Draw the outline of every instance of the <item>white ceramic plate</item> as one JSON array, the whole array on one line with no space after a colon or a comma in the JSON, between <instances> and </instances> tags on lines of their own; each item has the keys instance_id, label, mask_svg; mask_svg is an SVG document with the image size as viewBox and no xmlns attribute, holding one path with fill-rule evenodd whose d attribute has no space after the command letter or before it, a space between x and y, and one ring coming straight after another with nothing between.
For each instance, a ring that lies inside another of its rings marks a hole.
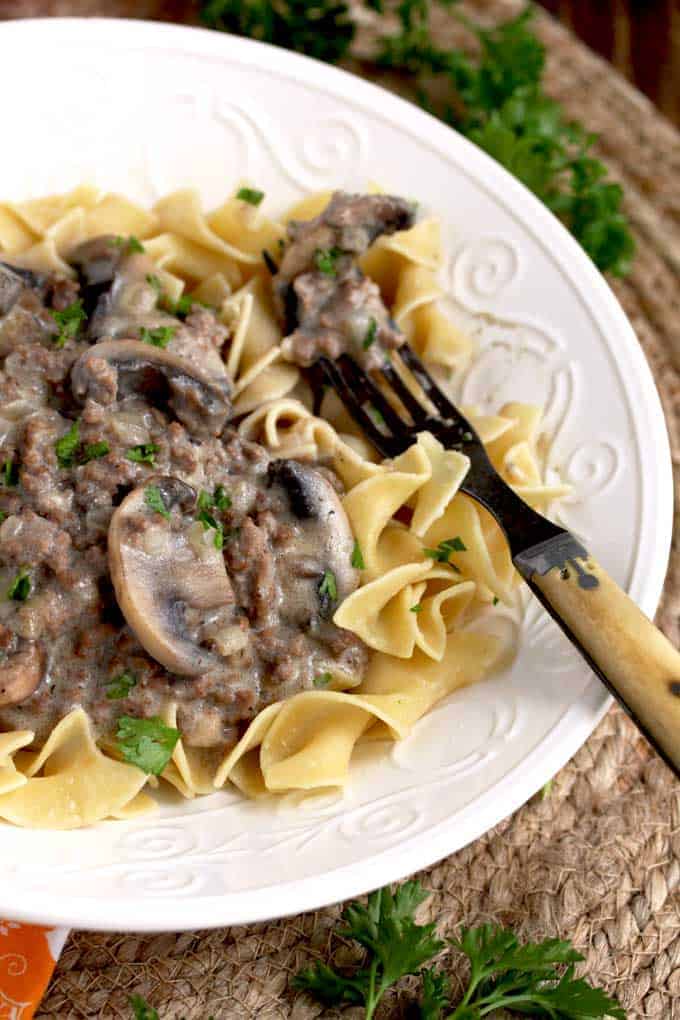
<instances>
[{"instance_id":1,"label":"white ceramic plate","mask_svg":"<svg viewBox=\"0 0 680 1020\"><path fill-rule=\"evenodd\" d=\"M563 521L587 540L600 559L646 611L653 614L661 590L671 535L672 480L665 424L650 373L628 321L601 277L568 234L528 192L476 148L411 105L344 73L286 52L214 33L140 22L54 19L1 25L0 94L4 95L0 196L18 199L63 190L85 180L151 203L164 191L197 184L207 204L220 202L243 177L266 190L271 208L281 208L309 190L332 187L360 188L372 180L419 201L442 218L448 258L444 276L453 314L478 337L481 355L462 385L464 399L492 406L514 398L544 403L551 437L547 460L574 485L574 496L561 509ZM458 693L424 719L410 738L394 748L361 753L345 801L325 798L298 809L294 797L255 805L228 791L191 802L166 802L159 817L133 824L112 821L71 833L31 832L0 826L0 916L98 929L175 930L273 918L341 900L415 871L469 843L528 799L583 743L609 704L606 693L535 602L503 622L520 634L520 656L505 674Z\"/></svg>"}]
</instances>

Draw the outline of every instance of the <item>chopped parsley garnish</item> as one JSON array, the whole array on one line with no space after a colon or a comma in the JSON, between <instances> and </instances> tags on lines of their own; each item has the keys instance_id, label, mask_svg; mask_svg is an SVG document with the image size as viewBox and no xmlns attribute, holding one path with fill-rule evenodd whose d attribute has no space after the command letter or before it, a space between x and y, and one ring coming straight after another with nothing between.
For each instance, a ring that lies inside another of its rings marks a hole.
<instances>
[{"instance_id":1,"label":"chopped parsley garnish","mask_svg":"<svg viewBox=\"0 0 680 1020\"><path fill-rule=\"evenodd\" d=\"M119 235L114 238L112 243L119 248L127 248L127 254L138 253L144 253L145 249L143 245L138 238L133 235L126 237Z\"/></svg>"},{"instance_id":2,"label":"chopped parsley garnish","mask_svg":"<svg viewBox=\"0 0 680 1020\"><path fill-rule=\"evenodd\" d=\"M418 603L411 606L409 611L416 614L421 612L423 608L422 603Z\"/></svg>"},{"instance_id":3,"label":"chopped parsley garnish","mask_svg":"<svg viewBox=\"0 0 680 1020\"><path fill-rule=\"evenodd\" d=\"M14 579L7 591L7 598L11 600L24 602L31 593L31 581L30 574L27 568L21 568L19 572Z\"/></svg>"},{"instance_id":4,"label":"chopped parsley garnish","mask_svg":"<svg viewBox=\"0 0 680 1020\"><path fill-rule=\"evenodd\" d=\"M229 495L225 491L223 485L218 485L214 491L214 503L217 508L223 511L232 507L232 501Z\"/></svg>"},{"instance_id":5,"label":"chopped parsley garnish","mask_svg":"<svg viewBox=\"0 0 680 1020\"><path fill-rule=\"evenodd\" d=\"M116 737L118 748L126 762L138 767L147 774L160 775L168 764L180 736L179 730L169 727L158 717L141 719L123 715L119 718Z\"/></svg>"},{"instance_id":6,"label":"chopped parsley garnish","mask_svg":"<svg viewBox=\"0 0 680 1020\"><path fill-rule=\"evenodd\" d=\"M156 274L146 274L146 281L149 285L153 287L158 297L162 296L163 292L163 288L161 282L159 278Z\"/></svg>"},{"instance_id":7,"label":"chopped parsley garnish","mask_svg":"<svg viewBox=\"0 0 680 1020\"><path fill-rule=\"evenodd\" d=\"M436 549L423 548L424 555L440 562L455 566L450 563L450 557L453 552L467 551L467 548L460 537L456 536L454 538L440 542Z\"/></svg>"},{"instance_id":8,"label":"chopped parsley garnish","mask_svg":"<svg viewBox=\"0 0 680 1020\"><path fill-rule=\"evenodd\" d=\"M185 317L190 313L195 302L193 298L188 295L181 295L174 303L172 307L173 315Z\"/></svg>"},{"instance_id":9,"label":"chopped parsley garnish","mask_svg":"<svg viewBox=\"0 0 680 1020\"><path fill-rule=\"evenodd\" d=\"M140 340L145 343L164 349L175 335L177 327L167 326L161 326L153 328L142 327L140 330Z\"/></svg>"},{"instance_id":10,"label":"chopped parsley garnish","mask_svg":"<svg viewBox=\"0 0 680 1020\"><path fill-rule=\"evenodd\" d=\"M151 466L155 466L155 456L159 449L158 445L151 443L141 443L127 449L125 454L126 458L135 463L145 463Z\"/></svg>"},{"instance_id":11,"label":"chopped parsley garnish","mask_svg":"<svg viewBox=\"0 0 680 1020\"><path fill-rule=\"evenodd\" d=\"M337 275L336 261L342 255L342 251L336 247L329 249L317 249L314 254L314 263L317 269L325 275L333 277Z\"/></svg>"},{"instance_id":12,"label":"chopped parsley garnish","mask_svg":"<svg viewBox=\"0 0 680 1020\"><path fill-rule=\"evenodd\" d=\"M384 424L385 420L383 415L381 411L377 408L371 406L370 412L377 424Z\"/></svg>"},{"instance_id":13,"label":"chopped parsley garnish","mask_svg":"<svg viewBox=\"0 0 680 1020\"><path fill-rule=\"evenodd\" d=\"M77 420L72 423L70 428L54 445L57 458L60 467L65 468L71 467L75 463L77 451L80 444L79 421Z\"/></svg>"},{"instance_id":14,"label":"chopped parsley garnish","mask_svg":"<svg viewBox=\"0 0 680 1020\"><path fill-rule=\"evenodd\" d=\"M51 310L50 314L59 328L58 336L55 339L55 343L58 348L63 348L68 340L74 339L77 335L82 325L86 320L87 316L83 308L83 304L82 299L78 299L61 311Z\"/></svg>"},{"instance_id":15,"label":"chopped parsley garnish","mask_svg":"<svg viewBox=\"0 0 680 1020\"><path fill-rule=\"evenodd\" d=\"M219 510L224 511L228 509L232 506L232 501L222 485L218 485L215 489L212 495L206 490L201 490L199 495L197 504L199 510L206 511L215 507Z\"/></svg>"},{"instance_id":16,"label":"chopped parsley garnish","mask_svg":"<svg viewBox=\"0 0 680 1020\"><path fill-rule=\"evenodd\" d=\"M325 670L324 672L315 676L313 682L315 688L324 688L328 686L332 681L333 677L331 673Z\"/></svg>"},{"instance_id":17,"label":"chopped parsley garnish","mask_svg":"<svg viewBox=\"0 0 680 1020\"><path fill-rule=\"evenodd\" d=\"M500 600L499 599L497 596L494 596L493 600L493 604L494 606L498 605Z\"/></svg>"},{"instance_id":18,"label":"chopped parsley garnish","mask_svg":"<svg viewBox=\"0 0 680 1020\"><path fill-rule=\"evenodd\" d=\"M335 575L331 570L326 570L323 575L318 591L321 596L325 596L332 601L336 601L338 596L337 589L337 584Z\"/></svg>"},{"instance_id":19,"label":"chopped parsley garnish","mask_svg":"<svg viewBox=\"0 0 680 1020\"><path fill-rule=\"evenodd\" d=\"M7 518L7 513L4 511L0 510L0 523L4 522Z\"/></svg>"},{"instance_id":20,"label":"chopped parsley garnish","mask_svg":"<svg viewBox=\"0 0 680 1020\"><path fill-rule=\"evenodd\" d=\"M80 435L80 423L77 419L72 424L70 428L60 439L55 442L55 450L59 466L63 468L68 468L80 464L84 464L107 455L111 451L108 442L103 440L81 446Z\"/></svg>"},{"instance_id":21,"label":"chopped parsley garnish","mask_svg":"<svg viewBox=\"0 0 680 1020\"><path fill-rule=\"evenodd\" d=\"M109 681L106 685L106 696L108 700L118 700L126 698L137 683L137 679L135 675L130 672L126 671Z\"/></svg>"},{"instance_id":22,"label":"chopped parsley garnish","mask_svg":"<svg viewBox=\"0 0 680 1020\"><path fill-rule=\"evenodd\" d=\"M145 490L145 503L150 509L160 514L166 519L170 519L170 513L167 509L163 500L161 492L158 486L148 486Z\"/></svg>"},{"instance_id":23,"label":"chopped parsley garnish","mask_svg":"<svg viewBox=\"0 0 680 1020\"><path fill-rule=\"evenodd\" d=\"M362 346L364 350L368 350L376 340L377 336L377 322L375 318L371 318L369 324Z\"/></svg>"},{"instance_id":24,"label":"chopped parsley garnish","mask_svg":"<svg viewBox=\"0 0 680 1020\"><path fill-rule=\"evenodd\" d=\"M365 568L365 564L360 546L358 541L355 541L351 557L351 566L357 569L364 570Z\"/></svg>"},{"instance_id":25,"label":"chopped parsley garnish","mask_svg":"<svg viewBox=\"0 0 680 1020\"><path fill-rule=\"evenodd\" d=\"M82 462L86 463L92 460L100 458L107 455L110 451L109 444L105 441L101 440L91 444L86 444L83 450L82 457Z\"/></svg>"},{"instance_id":26,"label":"chopped parsley garnish","mask_svg":"<svg viewBox=\"0 0 680 1020\"><path fill-rule=\"evenodd\" d=\"M207 509L202 509L197 516L197 520L201 522L205 531L212 529L215 532L213 540L214 547L218 550L223 549L225 535L223 527Z\"/></svg>"},{"instance_id":27,"label":"chopped parsley garnish","mask_svg":"<svg viewBox=\"0 0 680 1020\"><path fill-rule=\"evenodd\" d=\"M260 190L247 187L241 187L236 195L236 198L251 205L256 207L260 205L264 197L264 192Z\"/></svg>"},{"instance_id":28,"label":"chopped parsley garnish","mask_svg":"<svg viewBox=\"0 0 680 1020\"><path fill-rule=\"evenodd\" d=\"M10 457L5 460L2 465L2 476L3 484L7 487L13 487L17 485L19 480L18 464Z\"/></svg>"}]
</instances>

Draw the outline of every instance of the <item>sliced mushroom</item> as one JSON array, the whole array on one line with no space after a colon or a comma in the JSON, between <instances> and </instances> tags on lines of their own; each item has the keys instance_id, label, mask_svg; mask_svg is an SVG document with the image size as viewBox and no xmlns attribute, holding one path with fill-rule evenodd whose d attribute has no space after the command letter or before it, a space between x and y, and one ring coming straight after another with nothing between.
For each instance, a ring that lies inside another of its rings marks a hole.
<instances>
[{"instance_id":1,"label":"sliced mushroom","mask_svg":"<svg viewBox=\"0 0 680 1020\"><path fill-rule=\"evenodd\" d=\"M287 544L289 601L302 601L304 586L316 604L316 611L326 618L332 616L335 606L355 590L359 583L359 571L352 566L354 539L348 519L337 493L328 479L319 471L309 465L293 460L276 460L269 465L268 474L270 483L281 486L287 495L291 511L298 522L298 536ZM332 574L332 579L323 580L327 573ZM297 587L297 599L293 598L293 590ZM296 586L293 578L300 578L300 583Z\"/></svg>"},{"instance_id":2,"label":"sliced mushroom","mask_svg":"<svg viewBox=\"0 0 680 1020\"><path fill-rule=\"evenodd\" d=\"M196 636L196 621L230 608L235 601L222 554L210 541L203 541L201 525L192 525L191 517L196 497L195 490L177 478L162 476L131 492L113 514L108 535L109 568L117 600L128 624L146 651L169 671L182 676L197 676L219 668L224 664L223 658L200 643ZM157 488L170 519L148 505L147 492L150 484Z\"/></svg>"},{"instance_id":3,"label":"sliced mushroom","mask_svg":"<svg viewBox=\"0 0 680 1020\"><path fill-rule=\"evenodd\" d=\"M114 235L109 234L93 238L79 245L69 256L69 261L78 271L81 284L81 294L87 315L91 319L94 314L100 299L110 288L116 272L123 256L123 251Z\"/></svg>"},{"instance_id":4,"label":"sliced mushroom","mask_svg":"<svg viewBox=\"0 0 680 1020\"><path fill-rule=\"evenodd\" d=\"M80 357L73 367L71 377L73 395L82 402L89 397L102 404L111 404L138 392L149 402L160 406L167 405L181 422L196 436L216 436L221 433L229 417L231 409L230 392L231 388L227 377L216 379L209 376L196 365L173 353L136 340L103 341L93 346Z\"/></svg>"},{"instance_id":5,"label":"sliced mushroom","mask_svg":"<svg viewBox=\"0 0 680 1020\"><path fill-rule=\"evenodd\" d=\"M31 642L8 658L0 664L0 708L19 704L31 696L37 689L44 674L46 657L42 646Z\"/></svg>"},{"instance_id":6,"label":"sliced mushroom","mask_svg":"<svg viewBox=\"0 0 680 1020\"><path fill-rule=\"evenodd\" d=\"M0 262L0 315L5 315L9 312L21 295L25 288L39 290L45 285L46 279L44 275L36 273L28 269Z\"/></svg>"}]
</instances>

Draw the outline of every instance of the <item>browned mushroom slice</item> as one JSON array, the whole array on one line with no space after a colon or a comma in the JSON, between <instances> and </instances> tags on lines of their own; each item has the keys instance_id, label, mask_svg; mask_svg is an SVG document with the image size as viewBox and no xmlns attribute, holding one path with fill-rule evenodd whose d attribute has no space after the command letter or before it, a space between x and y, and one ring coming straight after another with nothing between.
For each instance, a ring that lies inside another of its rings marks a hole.
<instances>
[{"instance_id":1,"label":"browned mushroom slice","mask_svg":"<svg viewBox=\"0 0 680 1020\"><path fill-rule=\"evenodd\" d=\"M213 379L194 364L168 351L137 340L117 340L98 343L86 351L73 366L71 377L73 395L82 402L89 397L102 404L109 404L138 393L151 403L163 407L167 405L181 422L196 436L217 436L222 432L231 412L230 385L227 378Z\"/></svg>"},{"instance_id":2,"label":"browned mushroom slice","mask_svg":"<svg viewBox=\"0 0 680 1020\"><path fill-rule=\"evenodd\" d=\"M287 496L291 511L298 521L297 535L286 544L286 557L289 566L287 584L287 612L291 613L295 604L299 604L300 615L304 615L306 609L327 618L331 617L336 605L356 589L359 582L359 571L352 566L354 538L347 516L337 493L326 476L312 466L293 460L277 460L270 464L268 472L270 483L282 486Z\"/></svg>"},{"instance_id":3,"label":"browned mushroom slice","mask_svg":"<svg viewBox=\"0 0 680 1020\"><path fill-rule=\"evenodd\" d=\"M43 676L45 667L45 657L44 648L32 642L10 656L0 664L0 706L5 707L19 704L31 696L39 685Z\"/></svg>"},{"instance_id":4,"label":"browned mushroom slice","mask_svg":"<svg viewBox=\"0 0 680 1020\"><path fill-rule=\"evenodd\" d=\"M195 491L179 479L163 476L131 492L113 514L108 535L109 568L118 603L128 624L146 651L170 672L185 676L197 676L223 667L224 659L201 643L201 625L206 618L213 619L221 613L230 616L234 598L222 555L198 522L192 522L191 516L195 503Z\"/></svg>"}]
</instances>

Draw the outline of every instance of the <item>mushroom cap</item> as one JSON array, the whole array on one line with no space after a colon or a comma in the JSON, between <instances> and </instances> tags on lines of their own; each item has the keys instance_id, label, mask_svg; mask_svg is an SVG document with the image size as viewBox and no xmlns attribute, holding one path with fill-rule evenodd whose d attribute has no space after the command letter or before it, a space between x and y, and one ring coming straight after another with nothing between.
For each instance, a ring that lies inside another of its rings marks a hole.
<instances>
[{"instance_id":1,"label":"mushroom cap","mask_svg":"<svg viewBox=\"0 0 680 1020\"><path fill-rule=\"evenodd\" d=\"M187 676L196 676L221 667L223 658L201 645L193 634L190 620L192 613L205 615L233 604L234 596L227 574L222 553L209 541L202 541L201 525L195 527L184 518L194 509L196 494L190 486L175 477L161 476L132 491L114 512L109 529L108 542L109 568L117 600L128 624L147 653L172 673ZM157 486L170 520L146 504L146 491L150 486Z\"/></svg>"},{"instance_id":2,"label":"mushroom cap","mask_svg":"<svg viewBox=\"0 0 680 1020\"><path fill-rule=\"evenodd\" d=\"M358 587L360 573L351 564L355 540L348 518L338 494L329 480L322 472L308 464L290 459L279 459L271 462L268 469L269 482L279 484L287 494L291 511L300 523L300 537L294 544L292 554L302 559L312 556L320 561L335 577L338 601L344 599Z\"/></svg>"},{"instance_id":3,"label":"mushroom cap","mask_svg":"<svg viewBox=\"0 0 680 1020\"><path fill-rule=\"evenodd\" d=\"M31 642L9 657L0 664L0 707L12 706L21 703L33 694L39 685L44 674L46 659L44 648L40 645Z\"/></svg>"},{"instance_id":4,"label":"mushroom cap","mask_svg":"<svg viewBox=\"0 0 680 1020\"><path fill-rule=\"evenodd\" d=\"M89 397L103 404L119 401L137 392L151 403L167 404L182 423L196 436L218 436L222 431L231 413L230 384L226 377L217 379L211 377L192 362L162 348L133 339L103 341L90 347L74 364L71 374L72 391L77 400L83 402Z\"/></svg>"}]
</instances>

